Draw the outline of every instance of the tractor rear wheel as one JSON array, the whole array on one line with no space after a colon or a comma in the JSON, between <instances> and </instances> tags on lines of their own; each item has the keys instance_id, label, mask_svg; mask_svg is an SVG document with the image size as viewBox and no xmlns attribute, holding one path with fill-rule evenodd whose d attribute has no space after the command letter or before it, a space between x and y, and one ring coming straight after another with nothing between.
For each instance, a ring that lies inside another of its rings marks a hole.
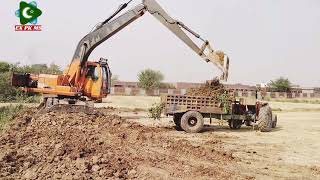
<instances>
[{"instance_id":1,"label":"tractor rear wheel","mask_svg":"<svg viewBox=\"0 0 320 180\"><path fill-rule=\"evenodd\" d=\"M258 122L257 126L259 131L263 132L267 132L271 131L272 127L272 111L269 105L266 105L261 107L259 112L258 119L257 117Z\"/></svg>"},{"instance_id":2,"label":"tractor rear wheel","mask_svg":"<svg viewBox=\"0 0 320 180\"><path fill-rule=\"evenodd\" d=\"M204 120L202 114L196 111L189 111L184 114L181 119L181 128L185 131L189 133L196 133L200 132L203 128L204 124Z\"/></svg>"}]
</instances>

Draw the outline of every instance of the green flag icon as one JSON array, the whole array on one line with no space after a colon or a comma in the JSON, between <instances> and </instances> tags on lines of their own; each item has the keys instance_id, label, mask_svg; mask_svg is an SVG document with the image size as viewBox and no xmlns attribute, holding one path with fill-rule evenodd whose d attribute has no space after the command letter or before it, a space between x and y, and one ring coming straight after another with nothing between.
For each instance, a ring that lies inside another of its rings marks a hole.
<instances>
[{"instance_id":1,"label":"green flag icon","mask_svg":"<svg viewBox=\"0 0 320 180\"><path fill-rule=\"evenodd\" d=\"M31 4L25 3L27 2L22 1L21 3L20 1L20 22L23 26L24 25L35 20L36 19L42 14L42 11L35 6Z\"/></svg>"}]
</instances>

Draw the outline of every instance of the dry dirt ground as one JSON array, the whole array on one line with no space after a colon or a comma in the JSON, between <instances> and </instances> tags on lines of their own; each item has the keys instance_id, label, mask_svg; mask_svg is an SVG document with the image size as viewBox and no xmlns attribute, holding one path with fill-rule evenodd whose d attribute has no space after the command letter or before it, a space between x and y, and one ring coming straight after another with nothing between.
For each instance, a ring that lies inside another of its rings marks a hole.
<instances>
[{"instance_id":1,"label":"dry dirt ground","mask_svg":"<svg viewBox=\"0 0 320 180\"><path fill-rule=\"evenodd\" d=\"M299 105L277 104L285 111L279 113L279 125L274 131L267 133L259 133L245 127L237 131L232 131L224 124L216 120L212 126L207 126L204 132L197 134L190 134L176 131L170 118L165 117L160 120L154 120L147 117L147 113L139 109L149 107L154 103L158 102L160 98L146 97L110 97L101 104L95 104L101 109L97 110L82 108L71 108L67 106L57 107L48 111L37 111L31 110L19 116L6 131L1 133L0 142L0 179L103 179L107 178L114 179L320 179L320 130L320 112L315 110L307 112L290 112L296 109L304 109L303 103ZM117 108L104 108L112 106Z\"/></svg>"}]
</instances>

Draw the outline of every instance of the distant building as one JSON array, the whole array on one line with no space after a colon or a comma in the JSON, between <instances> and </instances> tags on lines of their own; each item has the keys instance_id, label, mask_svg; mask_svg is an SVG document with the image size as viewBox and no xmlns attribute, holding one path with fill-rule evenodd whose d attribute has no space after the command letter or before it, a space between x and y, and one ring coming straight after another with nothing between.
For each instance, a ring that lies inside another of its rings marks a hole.
<instances>
[{"instance_id":1,"label":"distant building","mask_svg":"<svg viewBox=\"0 0 320 180\"><path fill-rule=\"evenodd\" d=\"M267 92L277 92L276 89L268 87L268 86L265 87L266 84L257 84L257 86L253 86L240 84L225 84L226 89L230 92L235 92L235 91L244 93L255 92L256 92L257 88L261 90L266 93ZM163 88L166 89L170 89L183 90L193 88L198 88L206 84L204 83L195 83L181 82L178 82L174 83L164 83L170 85L171 88ZM301 88L301 87L297 85L293 85L289 93L297 93L295 94L304 93L311 93L320 94L320 87L314 88ZM139 88L138 83L139 82L114 81L113 87L118 88L130 88L137 89Z\"/></svg>"},{"instance_id":2,"label":"distant building","mask_svg":"<svg viewBox=\"0 0 320 180\"><path fill-rule=\"evenodd\" d=\"M245 85L241 84L226 84L225 86L228 90L239 91L243 92L247 92L251 91L252 92L256 91L256 86Z\"/></svg>"},{"instance_id":3,"label":"distant building","mask_svg":"<svg viewBox=\"0 0 320 180\"><path fill-rule=\"evenodd\" d=\"M115 81L113 85L115 87L130 88L138 88L138 82L133 82L119 81Z\"/></svg>"},{"instance_id":4,"label":"distant building","mask_svg":"<svg viewBox=\"0 0 320 180\"><path fill-rule=\"evenodd\" d=\"M180 82L176 82L178 83L173 83L173 86L177 89L187 89L194 88L198 88L204 85L204 83L196 83Z\"/></svg>"}]
</instances>

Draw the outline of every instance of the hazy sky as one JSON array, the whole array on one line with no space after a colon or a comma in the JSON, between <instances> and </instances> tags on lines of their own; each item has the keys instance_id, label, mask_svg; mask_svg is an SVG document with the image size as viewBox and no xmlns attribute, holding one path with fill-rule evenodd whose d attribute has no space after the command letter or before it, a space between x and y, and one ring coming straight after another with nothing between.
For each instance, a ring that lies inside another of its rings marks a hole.
<instances>
[{"instance_id":1,"label":"hazy sky","mask_svg":"<svg viewBox=\"0 0 320 180\"><path fill-rule=\"evenodd\" d=\"M320 86L320 0L314 0L163 0L157 0L171 16L182 21L212 43L215 48L223 50L229 55L231 60L230 71L230 82L253 84L263 82L267 82L271 79L281 76L288 77L293 83L305 86ZM14 32L14 25L19 24L19 19L15 16L15 12L18 8L20 0L0 0L0 11L1 22L0 31L0 60L19 62L23 64L40 63L49 63L54 62L64 67L70 62L77 44L81 38L89 32L96 23L105 20L124 0L93 0L89 1L77 0L70 0L66 1L58 0L37 1L39 7L44 13L39 19L39 23L45 29L41 32ZM167 82L184 81L201 82L210 79L219 74L218 70L211 64L206 63L150 15L147 14L114 36L96 49L91 56L90 60L97 60L101 57L108 58L113 74L119 75L121 80L135 80L139 71L146 68L150 68L162 71L165 75ZM141 1L136 0L130 6L130 8Z\"/></svg>"}]
</instances>

